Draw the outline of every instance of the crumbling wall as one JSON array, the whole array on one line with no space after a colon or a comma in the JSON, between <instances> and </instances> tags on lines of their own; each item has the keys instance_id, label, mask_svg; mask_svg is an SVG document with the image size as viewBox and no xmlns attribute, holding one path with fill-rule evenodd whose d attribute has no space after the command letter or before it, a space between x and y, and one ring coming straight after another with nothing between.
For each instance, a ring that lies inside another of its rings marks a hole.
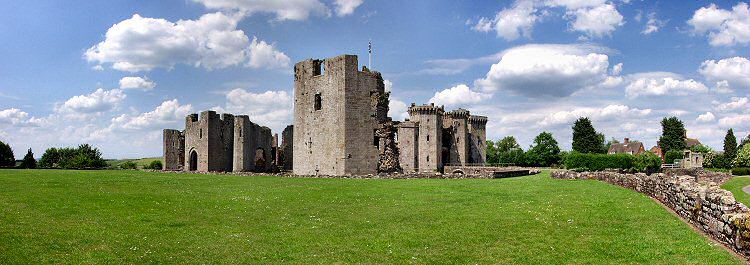
<instances>
[{"instance_id":1,"label":"crumbling wall","mask_svg":"<svg viewBox=\"0 0 750 265\"><path fill-rule=\"evenodd\" d=\"M282 142L281 142L279 158L280 162L281 169L288 171L293 170L293 142L294 125L289 125L283 130L282 135Z\"/></svg>"},{"instance_id":2,"label":"crumbling wall","mask_svg":"<svg viewBox=\"0 0 750 265\"><path fill-rule=\"evenodd\" d=\"M387 173L400 172L401 168L399 158L399 149L395 140L396 128L393 122L382 123L380 128L376 131L376 135L379 139L379 151L380 149L378 168L378 173Z\"/></svg>"},{"instance_id":3,"label":"crumbling wall","mask_svg":"<svg viewBox=\"0 0 750 265\"><path fill-rule=\"evenodd\" d=\"M183 170L185 155L184 157L185 149L184 135L181 131L170 129L164 129L163 132L163 155L164 161L163 170L176 171Z\"/></svg>"},{"instance_id":4,"label":"crumbling wall","mask_svg":"<svg viewBox=\"0 0 750 265\"><path fill-rule=\"evenodd\" d=\"M677 175L685 175L694 177L697 182L702 183L714 182L720 185L727 181L733 177L731 173L723 172L715 172L703 169L704 168L676 168L672 169L663 169L663 174L672 176Z\"/></svg>"},{"instance_id":5,"label":"crumbling wall","mask_svg":"<svg viewBox=\"0 0 750 265\"><path fill-rule=\"evenodd\" d=\"M579 173L561 170L551 172L552 178L565 179L593 179L628 188L645 194L660 201L665 205L675 211L679 216L698 227L710 236L732 248L739 253L747 256L750 252L750 208L741 203L736 201L731 192L723 189L714 183L708 183L702 184L696 181L695 177L658 174L647 175L642 173L634 174L626 174L614 172L585 172Z\"/></svg>"}]
</instances>

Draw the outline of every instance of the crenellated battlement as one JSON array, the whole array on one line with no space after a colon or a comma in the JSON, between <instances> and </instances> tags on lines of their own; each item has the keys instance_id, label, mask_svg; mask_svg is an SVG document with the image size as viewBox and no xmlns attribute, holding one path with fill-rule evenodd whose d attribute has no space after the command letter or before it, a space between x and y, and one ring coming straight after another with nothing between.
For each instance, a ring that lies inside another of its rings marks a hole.
<instances>
[{"instance_id":1,"label":"crenellated battlement","mask_svg":"<svg viewBox=\"0 0 750 265\"><path fill-rule=\"evenodd\" d=\"M435 106L433 102L429 105L420 105L418 106L414 103L412 103L410 108L409 108L408 112L410 116L417 115L442 115L445 113L444 108L443 106L439 107Z\"/></svg>"},{"instance_id":2,"label":"crenellated battlement","mask_svg":"<svg viewBox=\"0 0 750 265\"><path fill-rule=\"evenodd\" d=\"M470 111L467 110L462 108L460 108L446 113L446 116L456 119L461 119L468 118L470 115Z\"/></svg>"},{"instance_id":3,"label":"crenellated battlement","mask_svg":"<svg viewBox=\"0 0 750 265\"><path fill-rule=\"evenodd\" d=\"M468 117L469 122L473 124L485 126L488 121L488 118L485 116L475 116L473 115Z\"/></svg>"}]
</instances>

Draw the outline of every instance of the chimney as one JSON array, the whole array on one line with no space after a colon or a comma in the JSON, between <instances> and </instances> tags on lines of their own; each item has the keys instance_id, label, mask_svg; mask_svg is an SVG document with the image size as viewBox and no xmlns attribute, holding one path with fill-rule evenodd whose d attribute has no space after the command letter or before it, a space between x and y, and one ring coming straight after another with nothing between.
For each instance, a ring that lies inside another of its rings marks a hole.
<instances>
[{"instance_id":1,"label":"chimney","mask_svg":"<svg viewBox=\"0 0 750 265\"><path fill-rule=\"evenodd\" d=\"M628 144L629 142L629 138L625 137L624 140L624 144Z\"/></svg>"}]
</instances>

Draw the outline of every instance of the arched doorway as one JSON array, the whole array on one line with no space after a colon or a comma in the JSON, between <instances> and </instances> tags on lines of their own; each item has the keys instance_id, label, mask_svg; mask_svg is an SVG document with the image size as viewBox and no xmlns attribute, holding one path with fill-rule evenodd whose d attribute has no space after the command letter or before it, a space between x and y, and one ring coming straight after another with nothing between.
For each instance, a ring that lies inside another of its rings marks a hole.
<instances>
[{"instance_id":1,"label":"arched doorway","mask_svg":"<svg viewBox=\"0 0 750 265\"><path fill-rule=\"evenodd\" d=\"M259 148L256 150L255 157L255 170L265 170L265 160L266 162L265 156L265 152L263 148Z\"/></svg>"},{"instance_id":2,"label":"arched doorway","mask_svg":"<svg viewBox=\"0 0 750 265\"><path fill-rule=\"evenodd\" d=\"M192 150L190 154L189 163L189 171L196 171L197 169L197 165L198 161L197 152L194 150Z\"/></svg>"}]
</instances>

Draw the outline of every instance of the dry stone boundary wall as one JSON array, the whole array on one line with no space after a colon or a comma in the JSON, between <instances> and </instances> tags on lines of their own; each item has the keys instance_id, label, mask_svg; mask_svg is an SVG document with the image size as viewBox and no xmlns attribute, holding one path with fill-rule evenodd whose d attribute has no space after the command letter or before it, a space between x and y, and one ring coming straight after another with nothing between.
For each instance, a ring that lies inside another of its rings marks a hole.
<instances>
[{"instance_id":1,"label":"dry stone boundary wall","mask_svg":"<svg viewBox=\"0 0 750 265\"><path fill-rule=\"evenodd\" d=\"M634 190L645 194L658 200L674 211L681 217L697 227L713 238L727 245L738 253L746 257L750 257L750 208L741 203L736 201L731 192L720 188L715 182L706 180L713 179L729 180L726 174L717 174L709 173L693 176L666 174L661 173L648 175L642 173L628 174L613 172L578 172L561 170L551 172L551 177L559 179L590 179L602 181Z\"/></svg>"}]
</instances>

